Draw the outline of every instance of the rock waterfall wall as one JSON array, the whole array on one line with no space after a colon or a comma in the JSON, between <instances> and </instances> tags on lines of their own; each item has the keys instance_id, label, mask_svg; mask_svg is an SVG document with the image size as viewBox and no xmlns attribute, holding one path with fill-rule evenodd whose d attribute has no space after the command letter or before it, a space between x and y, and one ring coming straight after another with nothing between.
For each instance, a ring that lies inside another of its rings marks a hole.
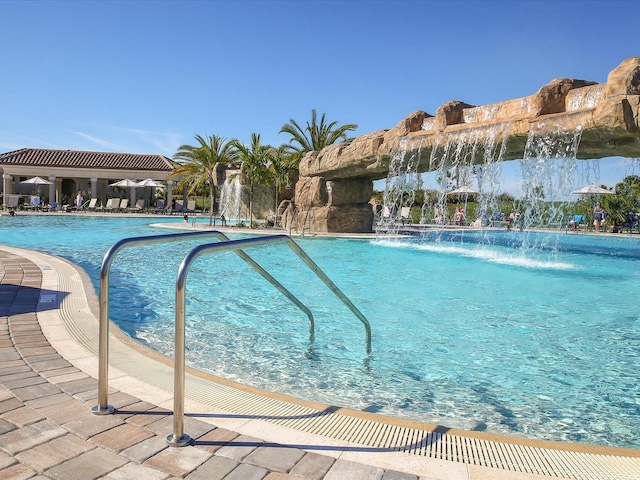
<instances>
[{"instance_id":1,"label":"rock waterfall wall","mask_svg":"<svg viewBox=\"0 0 640 480\"><path fill-rule=\"evenodd\" d=\"M300 163L300 178L295 187L295 213L288 216L288 227L314 232L371 232L373 225L373 212L369 203L373 190L373 181L387 176L392 155L402 147L418 155L418 171L428 171L432 152L445 142L448 136L467 135L470 129L488 131L497 125L505 125L497 142L504 143L504 160L521 159L530 130L540 134L560 128L569 131L582 128L582 135L577 157L583 159L594 159L614 156L629 157L640 157L640 57L631 57L609 73L606 84L567 78L555 79L530 96L482 106L473 106L460 101L450 101L439 107L434 115L416 110L390 130L381 130L360 136L349 142L331 145L318 152L309 152ZM482 162L484 152L478 150L477 161Z\"/></svg>"}]
</instances>

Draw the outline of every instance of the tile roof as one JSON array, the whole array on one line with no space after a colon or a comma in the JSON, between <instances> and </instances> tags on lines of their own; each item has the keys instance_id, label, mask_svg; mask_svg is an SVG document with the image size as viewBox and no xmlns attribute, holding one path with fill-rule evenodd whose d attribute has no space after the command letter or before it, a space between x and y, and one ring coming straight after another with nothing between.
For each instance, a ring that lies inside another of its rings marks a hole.
<instances>
[{"instance_id":1,"label":"tile roof","mask_svg":"<svg viewBox=\"0 0 640 480\"><path fill-rule=\"evenodd\" d=\"M43 166L100 169L115 169L164 171L169 172L173 170L175 165L171 160L164 156L160 155L101 152L25 148L0 154L0 166L5 165Z\"/></svg>"}]
</instances>

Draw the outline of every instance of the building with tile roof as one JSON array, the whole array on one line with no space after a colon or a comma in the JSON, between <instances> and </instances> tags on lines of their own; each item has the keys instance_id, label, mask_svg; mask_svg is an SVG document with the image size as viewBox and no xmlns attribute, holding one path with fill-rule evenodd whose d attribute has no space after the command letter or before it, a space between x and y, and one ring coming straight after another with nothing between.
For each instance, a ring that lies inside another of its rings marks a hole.
<instances>
[{"instance_id":1,"label":"building with tile roof","mask_svg":"<svg viewBox=\"0 0 640 480\"><path fill-rule=\"evenodd\" d=\"M81 191L85 200L96 198L105 206L108 197L123 195L109 185L125 178L137 181L150 178L168 185L168 205L171 198L173 182L167 178L177 165L166 157L161 155L82 151L24 148L0 154L0 169L3 181L0 186L0 191L3 195L5 210L8 203L7 198L30 195L38 191L49 202L56 202L60 205L66 203L71 204L77 193ZM132 206L137 198L144 198L149 202L150 188L133 187L128 189ZM36 176L52 183L41 185L20 183Z\"/></svg>"}]
</instances>

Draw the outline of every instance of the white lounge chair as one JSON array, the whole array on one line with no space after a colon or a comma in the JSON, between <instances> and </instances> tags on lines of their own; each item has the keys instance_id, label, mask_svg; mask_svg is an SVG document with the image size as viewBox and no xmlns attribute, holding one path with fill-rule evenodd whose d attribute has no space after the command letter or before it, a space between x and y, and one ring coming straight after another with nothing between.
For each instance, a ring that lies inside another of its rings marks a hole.
<instances>
[{"instance_id":1,"label":"white lounge chair","mask_svg":"<svg viewBox=\"0 0 640 480\"><path fill-rule=\"evenodd\" d=\"M401 210L400 216L398 220L404 225L406 223L412 224L411 213L411 207L402 207Z\"/></svg>"},{"instance_id":2,"label":"white lounge chair","mask_svg":"<svg viewBox=\"0 0 640 480\"><path fill-rule=\"evenodd\" d=\"M91 198L85 208L83 205L83 210L87 210L94 211L96 210L97 198Z\"/></svg>"},{"instance_id":3,"label":"white lounge chair","mask_svg":"<svg viewBox=\"0 0 640 480\"><path fill-rule=\"evenodd\" d=\"M108 198L106 205L103 207L99 208L99 210L102 210L106 212L108 211L112 211L116 209L118 205L120 200L117 198L110 198L109 200Z\"/></svg>"}]
</instances>

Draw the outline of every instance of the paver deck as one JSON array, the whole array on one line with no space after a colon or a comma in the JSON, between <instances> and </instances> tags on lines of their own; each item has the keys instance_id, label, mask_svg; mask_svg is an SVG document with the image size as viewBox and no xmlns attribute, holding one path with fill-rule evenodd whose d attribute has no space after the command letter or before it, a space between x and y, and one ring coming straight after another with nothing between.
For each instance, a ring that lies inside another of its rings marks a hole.
<instances>
[{"instance_id":1,"label":"paver deck","mask_svg":"<svg viewBox=\"0 0 640 480\"><path fill-rule=\"evenodd\" d=\"M170 362L114 332L110 340L109 403L117 409L113 415L93 415L90 408L97 404L97 304L93 289L83 272L64 260L44 254L0 246L0 479L54 478L67 479L251 479L285 480L338 479L426 480L441 479L528 479L553 478L640 480L640 451L538 442L436 428L427 425L314 404L262 392L193 371L187 376L185 431L195 440L187 447L168 447L165 437L172 432L172 372Z\"/></svg>"}]
</instances>

